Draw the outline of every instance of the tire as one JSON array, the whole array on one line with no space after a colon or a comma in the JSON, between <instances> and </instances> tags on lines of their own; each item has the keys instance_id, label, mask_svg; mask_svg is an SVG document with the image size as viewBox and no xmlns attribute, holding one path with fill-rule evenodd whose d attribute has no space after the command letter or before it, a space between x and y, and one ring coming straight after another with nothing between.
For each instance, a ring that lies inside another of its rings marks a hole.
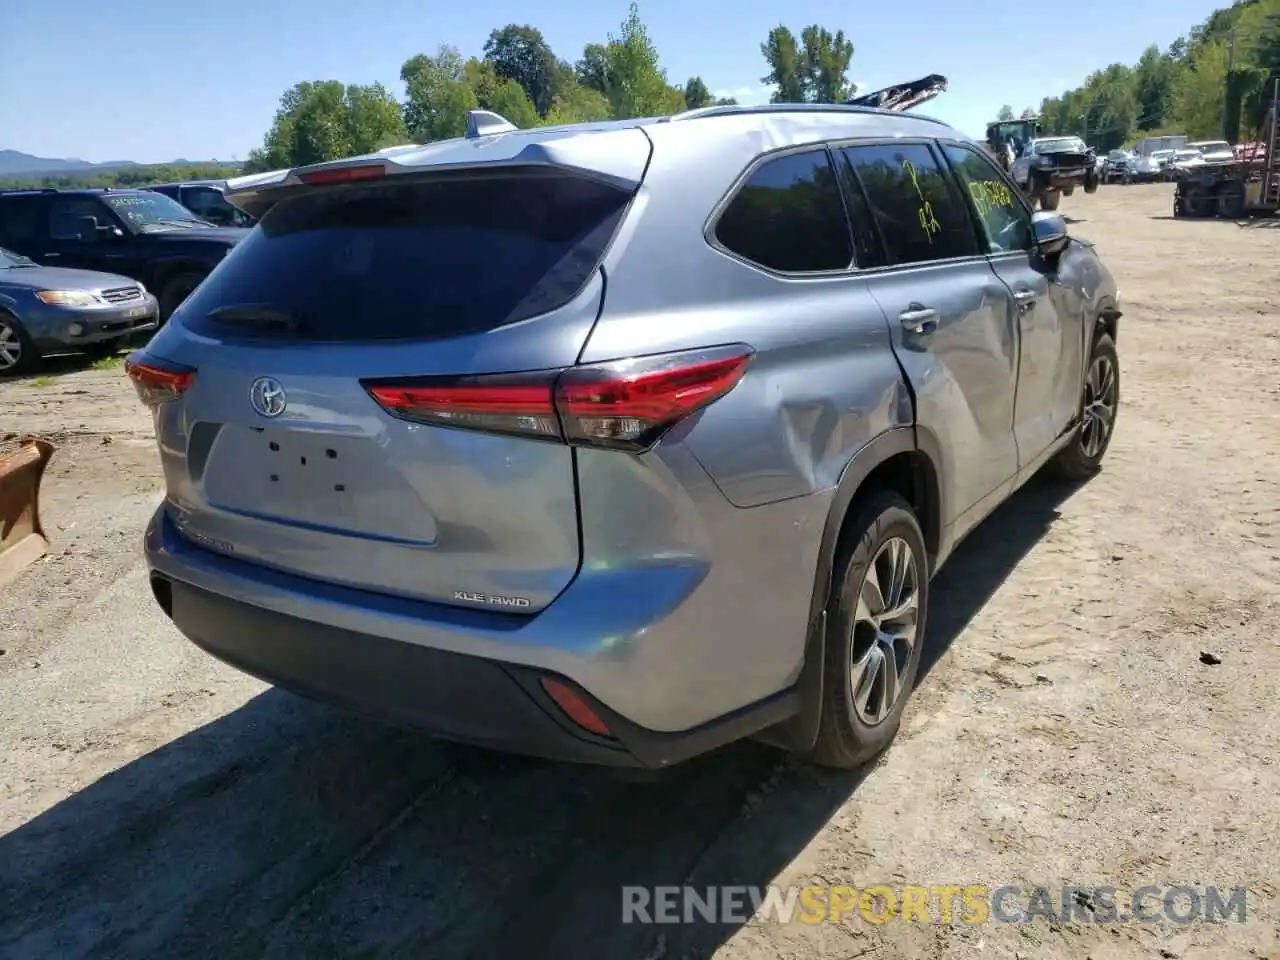
<instances>
[{"instance_id":1,"label":"tire","mask_svg":"<svg viewBox=\"0 0 1280 960\"><path fill-rule=\"evenodd\" d=\"M1083 184L1084 192L1089 195L1096 193L1099 188L1101 181L1097 176L1090 177L1086 176Z\"/></svg>"},{"instance_id":2,"label":"tire","mask_svg":"<svg viewBox=\"0 0 1280 960\"><path fill-rule=\"evenodd\" d=\"M817 741L803 756L814 764L839 769L855 769L879 755L894 739L919 668L926 629L929 584L926 548L918 520L908 503L895 492L879 492L868 499L849 520L838 549L824 641L823 695ZM887 584L895 557L906 564L897 569L908 571L899 598L914 586L914 608L895 621L896 638L880 630L867 619L866 605L858 605L874 563L878 583ZM886 651L891 652L897 681L891 698L885 698L883 683ZM855 695L863 707L855 705Z\"/></svg>"},{"instance_id":3,"label":"tire","mask_svg":"<svg viewBox=\"0 0 1280 960\"><path fill-rule=\"evenodd\" d=\"M160 311L160 321L162 325L203 279L202 275L192 272L184 272L166 281L159 295Z\"/></svg>"},{"instance_id":4,"label":"tire","mask_svg":"<svg viewBox=\"0 0 1280 960\"><path fill-rule=\"evenodd\" d=\"M1243 183L1228 183L1219 188L1215 200L1215 212L1217 217L1234 220L1243 216L1245 211L1245 192Z\"/></svg>"},{"instance_id":5,"label":"tire","mask_svg":"<svg viewBox=\"0 0 1280 960\"><path fill-rule=\"evenodd\" d=\"M20 375L29 371L39 359L39 354L25 330L13 315L0 310L0 376L9 376Z\"/></svg>"},{"instance_id":6,"label":"tire","mask_svg":"<svg viewBox=\"0 0 1280 960\"><path fill-rule=\"evenodd\" d=\"M1051 191L1040 194L1040 206L1042 210L1049 211L1054 211L1058 209L1061 197L1061 193L1057 191Z\"/></svg>"},{"instance_id":7,"label":"tire","mask_svg":"<svg viewBox=\"0 0 1280 960\"><path fill-rule=\"evenodd\" d=\"M1112 438L1120 400L1120 372L1117 352L1112 338L1103 332L1095 337L1084 382L1082 386L1079 416L1081 421L1068 444L1051 462L1054 471L1060 478L1070 481L1081 481L1094 476L1099 470ZM1111 373L1109 397L1099 396L1106 385L1094 371L1101 364L1109 368ZM1102 422L1103 432L1099 443L1091 430L1098 428L1101 411L1098 404L1104 400L1109 413ZM1089 412L1091 408L1097 412L1091 416Z\"/></svg>"}]
</instances>

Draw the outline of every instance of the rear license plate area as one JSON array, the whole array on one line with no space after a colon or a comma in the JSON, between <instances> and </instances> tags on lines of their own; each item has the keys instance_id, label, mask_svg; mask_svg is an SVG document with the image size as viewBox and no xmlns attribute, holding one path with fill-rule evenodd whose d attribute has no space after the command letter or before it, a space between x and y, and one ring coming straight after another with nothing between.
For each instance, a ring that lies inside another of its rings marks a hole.
<instances>
[{"instance_id":1,"label":"rear license plate area","mask_svg":"<svg viewBox=\"0 0 1280 960\"><path fill-rule=\"evenodd\" d=\"M386 458L386 453L369 439L276 428L255 428L224 424L213 444L203 476L204 494L212 506L240 513L367 536L414 540L429 539L435 530L420 497Z\"/></svg>"}]
</instances>

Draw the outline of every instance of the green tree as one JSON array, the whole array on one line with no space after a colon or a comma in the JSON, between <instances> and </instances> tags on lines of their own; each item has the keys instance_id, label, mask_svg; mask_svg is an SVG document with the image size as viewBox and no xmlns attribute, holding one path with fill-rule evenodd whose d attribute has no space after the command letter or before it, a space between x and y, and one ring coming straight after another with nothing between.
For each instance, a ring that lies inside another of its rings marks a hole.
<instances>
[{"instance_id":1,"label":"green tree","mask_svg":"<svg viewBox=\"0 0 1280 960\"><path fill-rule=\"evenodd\" d=\"M683 94L670 86L659 64L657 52L640 17L637 4L633 2L618 34L609 36L606 51L606 94L614 117L625 118L666 115L681 110L684 105Z\"/></svg>"},{"instance_id":2,"label":"green tree","mask_svg":"<svg viewBox=\"0 0 1280 960\"><path fill-rule=\"evenodd\" d=\"M538 125L541 119L535 106L522 86L518 83L500 75L491 61L472 59L465 63L463 69L463 79L472 90L479 107L499 114L522 130Z\"/></svg>"},{"instance_id":3,"label":"green tree","mask_svg":"<svg viewBox=\"0 0 1280 960\"><path fill-rule=\"evenodd\" d=\"M1143 53L1134 69L1134 81L1138 115L1136 125L1139 130L1145 131L1161 128L1170 119L1173 111L1173 89L1178 70L1176 62L1161 53L1157 45L1152 44Z\"/></svg>"},{"instance_id":4,"label":"green tree","mask_svg":"<svg viewBox=\"0 0 1280 960\"><path fill-rule=\"evenodd\" d=\"M340 81L301 82L284 93L272 127L265 136L261 147L252 151L245 166L246 173L304 165L367 153L409 140L400 107L382 84L344 86Z\"/></svg>"},{"instance_id":5,"label":"green tree","mask_svg":"<svg viewBox=\"0 0 1280 960\"><path fill-rule=\"evenodd\" d=\"M760 49L771 70L761 81L776 86L771 100L776 103L806 102L817 103L838 103L848 98L850 90L847 74L854 50L852 42L847 40L842 30L834 33L816 24L803 28L799 42L786 26L778 26L771 31Z\"/></svg>"},{"instance_id":6,"label":"green tree","mask_svg":"<svg viewBox=\"0 0 1280 960\"><path fill-rule=\"evenodd\" d=\"M492 32L484 47L484 59L492 64L498 76L515 82L522 88L540 116L545 115L550 108L555 95L558 78L558 61L540 31L532 26L511 24Z\"/></svg>"},{"instance_id":7,"label":"green tree","mask_svg":"<svg viewBox=\"0 0 1280 960\"><path fill-rule=\"evenodd\" d=\"M477 93L466 80L466 65L460 53L452 46L442 45L432 57L421 53L406 60L401 68L400 76L406 87L407 98L404 108L404 121L413 140L420 143L461 136L465 133L467 112L480 107Z\"/></svg>"},{"instance_id":8,"label":"green tree","mask_svg":"<svg viewBox=\"0 0 1280 960\"><path fill-rule=\"evenodd\" d=\"M596 90L579 84L576 84L557 95L550 110L544 120L545 125L553 125L582 122L596 122L611 119L611 107L605 96Z\"/></svg>"},{"instance_id":9,"label":"green tree","mask_svg":"<svg viewBox=\"0 0 1280 960\"><path fill-rule=\"evenodd\" d=\"M608 53L607 46L603 44L587 44L584 49L582 58L575 64L574 69L578 83L603 95L607 95L609 85L608 68Z\"/></svg>"},{"instance_id":10,"label":"green tree","mask_svg":"<svg viewBox=\"0 0 1280 960\"><path fill-rule=\"evenodd\" d=\"M771 30L766 40L761 46L761 53L771 69L761 82L773 85L775 89L771 96L771 103L795 103L806 102L806 93L804 79L804 66L796 38L786 26L780 25Z\"/></svg>"},{"instance_id":11,"label":"green tree","mask_svg":"<svg viewBox=\"0 0 1280 960\"><path fill-rule=\"evenodd\" d=\"M105 171L77 171L38 177L18 177L0 180L0 189L81 188L127 188L183 180L226 179L240 175L243 171L240 165L195 162L183 164L136 165Z\"/></svg>"},{"instance_id":12,"label":"green tree","mask_svg":"<svg viewBox=\"0 0 1280 960\"><path fill-rule=\"evenodd\" d=\"M997 114L997 121L1000 122L1010 121L1016 118L1013 109L1010 105L1006 104L1001 106Z\"/></svg>"},{"instance_id":13,"label":"green tree","mask_svg":"<svg viewBox=\"0 0 1280 960\"><path fill-rule=\"evenodd\" d=\"M683 90L686 108L693 110L714 104L714 98L703 80L699 76L694 76L685 83Z\"/></svg>"},{"instance_id":14,"label":"green tree","mask_svg":"<svg viewBox=\"0 0 1280 960\"><path fill-rule=\"evenodd\" d=\"M1219 136L1225 100L1227 69L1227 50L1225 41L1214 40L1199 47L1189 58L1189 68L1180 73L1174 86L1174 97L1179 124L1187 135L1195 140Z\"/></svg>"},{"instance_id":15,"label":"green tree","mask_svg":"<svg viewBox=\"0 0 1280 960\"><path fill-rule=\"evenodd\" d=\"M1023 109L1019 115L1019 119L1027 119L1034 118L1036 114L1032 107L1028 106Z\"/></svg>"},{"instance_id":16,"label":"green tree","mask_svg":"<svg viewBox=\"0 0 1280 960\"><path fill-rule=\"evenodd\" d=\"M811 103L840 103L848 98L850 87L847 76L854 50L854 44L846 39L842 29L834 34L818 25L811 25L802 30L802 45L805 57L807 90Z\"/></svg>"}]
</instances>

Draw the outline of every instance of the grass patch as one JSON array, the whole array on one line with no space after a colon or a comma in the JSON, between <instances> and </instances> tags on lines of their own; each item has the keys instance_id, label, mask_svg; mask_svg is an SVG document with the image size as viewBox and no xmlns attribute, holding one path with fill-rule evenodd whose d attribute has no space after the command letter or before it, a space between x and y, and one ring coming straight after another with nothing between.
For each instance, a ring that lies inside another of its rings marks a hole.
<instances>
[{"instance_id":1,"label":"grass patch","mask_svg":"<svg viewBox=\"0 0 1280 960\"><path fill-rule=\"evenodd\" d=\"M120 368L123 363L123 357L118 354L97 359L91 365L92 369L97 370L110 370Z\"/></svg>"},{"instance_id":2,"label":"grass patch","mask_svg":"<svg viewBox=\"0 0 1280 960\"><path fill-rule=\"evenodd\" d=\"M51 376L43 375L34 378L28 381L29 385L36 388L42 388L51 386L56 383L56 378Z\"/></svg>"}]
</instances>

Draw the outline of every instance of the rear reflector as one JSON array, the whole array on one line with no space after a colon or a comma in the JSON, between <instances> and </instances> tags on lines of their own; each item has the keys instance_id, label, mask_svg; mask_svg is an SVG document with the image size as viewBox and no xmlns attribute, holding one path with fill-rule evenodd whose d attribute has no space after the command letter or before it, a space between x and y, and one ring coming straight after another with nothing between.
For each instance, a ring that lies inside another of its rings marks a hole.
<instances>
[{"instance_id":1,"label":"rear reflector","mask_svg":"<svg viewBox=\"0 0 1280 960\"><path fill-rule=\"evenodd\" d=\"M754 353L744 344L703 350L647 357L557 371L456 378L425 378L363 382L368 393L391 414L410 421L577 444L633 451L648 449L672 426L730 392L743 377Z\"/></svg>"},{"instance_id":2,"label":"rear reflector","mask_svg":"<svg viewBox=\"0 0 1280 960\"><path fill-rule=\"evenodd\" d=\"M195 378L197 372L191 368L167 363L136 354L125 359L125 370L143 403L152 406L176 399L189 389Z\"/></svg>"},{"instance_id":3,"label":"rear reflector","mask_svg":"<svg viewBox=\"0 0 1280 960\"><path fill-rule=\"evenodd\" d=\"M297 174L299 180L306 184L313 185L327 185L380 179L386 177L386 168L380 164L372 164L316 170Z\"/></svg>"},{"instance_id":4,"label":"rear reflector","mask_svg":"<svg viewBox=\"0 0 1280 960\"><path fill-rule=\"evenodd\" d=\"M544 690L568 717L581 728L599 736L612 737L609 728L578 694L565 684L549 678L541 678L540 683Z\"/></svg>"}]
</instances>

